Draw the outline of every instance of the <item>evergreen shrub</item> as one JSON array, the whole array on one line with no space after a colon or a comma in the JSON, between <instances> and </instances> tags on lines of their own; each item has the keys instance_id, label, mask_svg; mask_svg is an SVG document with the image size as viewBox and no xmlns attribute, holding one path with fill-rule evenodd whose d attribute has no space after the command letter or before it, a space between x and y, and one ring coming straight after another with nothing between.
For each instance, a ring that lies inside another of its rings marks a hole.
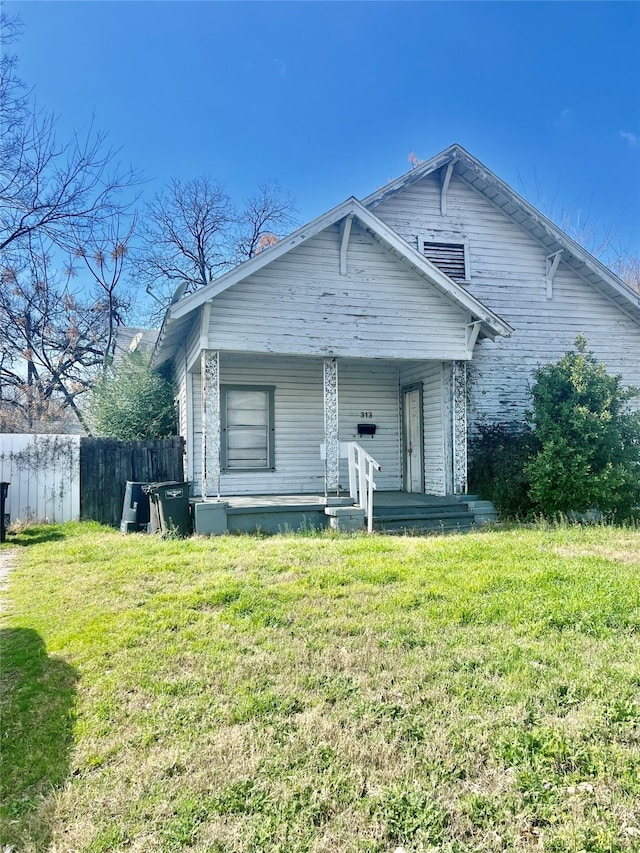
<instances>
[{"instance_id":1,"label":"evergreen shrub","mask_svg":"<svg viewBox=\"0 0 640 853\"><path fill-rule=\"evenodd\" d=\"M623 388L620 377L608 374L605 366L588 349L584 335L576 338L575 349L569 351L557 362L539 368L535 374L535 383L532 389L533 411L530 416L539 449L525 465L524 474L530 485L529 492L534 507L544 514L597 512L619 518L631 517L640 505L640 412L630 411L629 402L640 394L637 388Z\"/></svg>"}]
</instances>

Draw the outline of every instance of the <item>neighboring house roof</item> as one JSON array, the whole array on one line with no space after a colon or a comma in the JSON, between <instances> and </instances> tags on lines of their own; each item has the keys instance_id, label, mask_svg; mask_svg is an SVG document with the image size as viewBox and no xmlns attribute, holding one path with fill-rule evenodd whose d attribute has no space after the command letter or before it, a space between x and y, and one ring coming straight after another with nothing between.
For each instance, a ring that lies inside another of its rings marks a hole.
<instances>
[{"instance_id":1,"label":"neighboring house roof","mask_svg":"<svg viewBox=\"0 0 640 853\"><path fill-rule=\"evenodd\" d=\"M160 363L171 357L193 321L193 312L205 303L234 285L250 276L327 228L350 217L357 221L370 235L460 307L469 312L474 319L482 322L482 335L493 338L499 335L510 335L514 329L460 285L447 276L355 198L351 197L321 216L282 239L208 285L181 299L167 309L154 354L154 363Z\"/></svg>"},{"instance_id":2,"label":"neighboring house roof","mask_svg":"<svg viewBox=\"0 0 640 853\"><path fill-rule=\"evenodd\" d=\"M636 292L587 251L523 198L459 144L453 145L377 190L361 201L363 205L371 209L406 187L453 163L453 173L528 232L551 255L562 252L561 261L583 279L595 287L625 313L640 324L640 295Z\"/></svg>"},{"instance_id":3,"label":"neighboring house roof","mask_svg":"<svg viewBox=\"0 0 640 853\"><path fill-rule=\"evenodd\" d=\"M149 352L154 348L158 338L159 333L159 329L150 329L139 327L133 327L119 326L116 331L116 338L114 348L114 364L118 364L127 354L137 351L144 351Z\"/></svg>"}]
</instances>

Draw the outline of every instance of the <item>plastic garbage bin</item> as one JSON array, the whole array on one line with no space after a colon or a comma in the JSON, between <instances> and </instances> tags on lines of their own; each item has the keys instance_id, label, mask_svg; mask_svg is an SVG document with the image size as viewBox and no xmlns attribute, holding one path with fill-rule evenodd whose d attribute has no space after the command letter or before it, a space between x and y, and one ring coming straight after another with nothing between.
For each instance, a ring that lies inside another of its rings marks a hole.
<instances>
[{"instance_id":1,"label":"plastic garbage bin","mask_svg":"<svg viewBox=\"0 0 640 853\"><path fill-rule=\"evenodd\" d=\"M0 542L5 542L6 526L7 520L5 516L5 504L10 484L9 482L0 482Z\"/></svg>"},{"instance_id":2,"label":"plastic garbage bin","mask_svg":"<svg viewBox=\"0 0 640 853\"><path fill-rule=\"evenodd\" d=\"M139 532L147 532L150 520L150 514L149 497L143 488L149 484L130 481L126 482L122 514L120 526L120 532L124 534Z\"/></svg>"},{"instance_id":3,"label":"plastic garbage bin","mask_svg":"<svg viewBox=\"0 0 640 853\"><path fill-rule=\"evenodd\" d=\"M188 536L191 532L191 526L189 510L189 482L166 482L164 483L153 483L143 487L150 499L150 523L149 527L152 532L166 534L176 533L181 536Z\"/></svg>"}]
</instances>

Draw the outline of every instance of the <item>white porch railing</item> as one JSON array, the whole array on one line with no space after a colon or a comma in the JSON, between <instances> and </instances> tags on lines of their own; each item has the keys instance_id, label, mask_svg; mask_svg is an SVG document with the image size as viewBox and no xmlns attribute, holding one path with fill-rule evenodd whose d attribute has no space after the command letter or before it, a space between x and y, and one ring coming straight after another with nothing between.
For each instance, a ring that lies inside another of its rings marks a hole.
<instances>
[{"instance_id":1,"label":"white porch railing","mask_svg":"<svg viewBox=\"0 0 640 853\"><path fill-rule=\"evenodd\" d=\"M355 504L364 509L367 522L367 528L370 534L373 530L373 492L376 488L374 477L374 471L380 471L381 467L357 442L348 442L349 493Z\"/></svg>"}]
</instances>

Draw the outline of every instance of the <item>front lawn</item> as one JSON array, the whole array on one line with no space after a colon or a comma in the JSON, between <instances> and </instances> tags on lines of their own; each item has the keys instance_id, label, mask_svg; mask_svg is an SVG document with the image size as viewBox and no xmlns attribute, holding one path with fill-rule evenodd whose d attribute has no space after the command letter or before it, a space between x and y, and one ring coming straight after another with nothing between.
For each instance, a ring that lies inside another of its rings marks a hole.
<instances>
[{"instance_id":1,"label":"front lawn","mask_svg":"<svg viewBox=\"0 0 640 853\"><path fill-rule=\"evenodd\" d=\"M533 851L613 853L640 849L640 531L599 528L519 529L435 538L296 536L163 540L137 535L125 537L95 524L31 528L12 540L19 550L2 631L2 844L21 853L129 851L289 851L469 851Z\"/></svg>"}]
</instances>

